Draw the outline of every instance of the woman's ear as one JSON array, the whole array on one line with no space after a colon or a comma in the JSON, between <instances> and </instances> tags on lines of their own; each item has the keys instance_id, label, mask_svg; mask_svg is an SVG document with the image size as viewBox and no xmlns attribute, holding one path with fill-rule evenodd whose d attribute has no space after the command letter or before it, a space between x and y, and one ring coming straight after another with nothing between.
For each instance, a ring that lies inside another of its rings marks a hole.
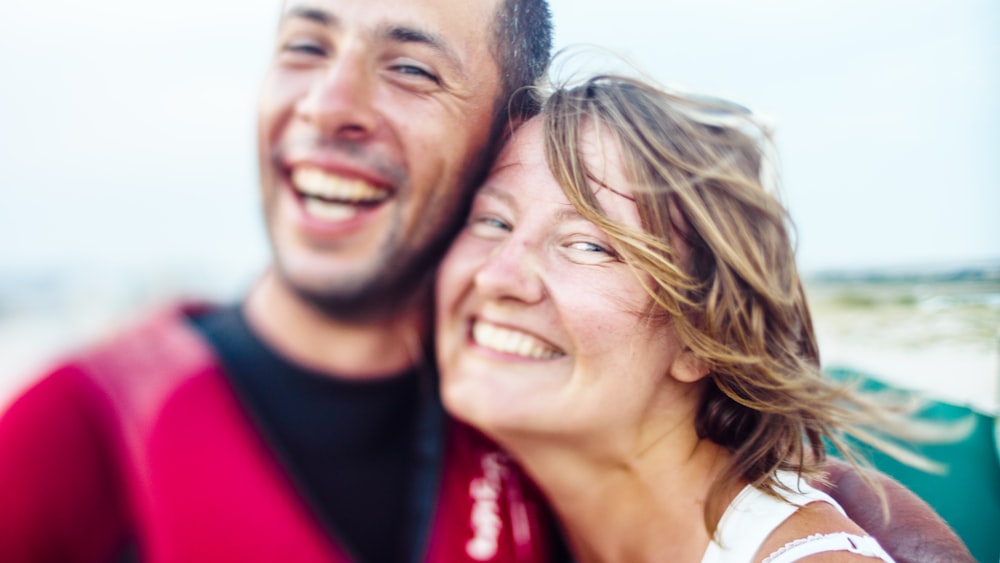
<instances>
[{"instance_id":1,"label":"woman's ear","mask_svg":"<svg viewBox=\"0 0 1000 563\"><path fill-rule=\"evenodd\" d=\"M707 365L689 349L685 349L676 356L670 367L669 374L676 380L687 383L693 383L698 381L705 377L709 372Z\"/></svg>"}]
</instances>

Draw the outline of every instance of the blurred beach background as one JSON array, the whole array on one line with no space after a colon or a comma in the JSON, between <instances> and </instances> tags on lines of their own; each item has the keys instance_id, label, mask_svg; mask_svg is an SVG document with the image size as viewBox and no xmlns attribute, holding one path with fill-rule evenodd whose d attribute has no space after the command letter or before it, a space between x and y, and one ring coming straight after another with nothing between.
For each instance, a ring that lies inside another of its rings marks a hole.
<instances>
[{"instance_id":1,"label":"blurred beach background","mask_svg":"<svg viewBox=\"0 0 1000 563\"><path fill-rule=\"evenodd\" d=\"M807 279L825 365L844 366L987 413L996 413L1000 396L1000 58L1000 5L994 0L841 0L837 2L682 0L668 2L552 0L557 45L597 44L633 60L636 66L663 83L730 98L770 116L776 127L785 198L797 226L799 264ZM0 339L0 406L57 356L103 336L141 312L180 297L228 301L239 298L267 261L267 250L257 201L254 98L269 53L279 6L274 1L186 0L140 6L130 1L8 0L0 4Z\"/></svg>"}]
</instances>

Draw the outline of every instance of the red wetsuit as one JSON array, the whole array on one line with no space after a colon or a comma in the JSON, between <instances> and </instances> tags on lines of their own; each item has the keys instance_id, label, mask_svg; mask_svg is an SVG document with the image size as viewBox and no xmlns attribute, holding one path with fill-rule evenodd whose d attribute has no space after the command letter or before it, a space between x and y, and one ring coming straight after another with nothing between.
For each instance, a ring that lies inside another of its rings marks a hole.
<instances>
[{"instance_id":1,"label":"red wetsuit","mask_svg":"<svg viewBox=\"0 0 1000 563\"><path fill-rule=\"evenodd\" d=\"M188 324L183 307L159 313L108 343L80 355L50 373L11 405L0 419L0 562L99 562L116 556L123 545L133 544L139 560L150 562L347 562L353 559L307 506L236 398L211 348ZM442 418L440 423L422 426L430 438L443 434L443 463L437 463L426 488L413 494L423 495L425 532L410 561L451 562L474 561L514 562L549 561L550 518L536 490L501 452L471 429Z\"/></svg>"}]
</instances>

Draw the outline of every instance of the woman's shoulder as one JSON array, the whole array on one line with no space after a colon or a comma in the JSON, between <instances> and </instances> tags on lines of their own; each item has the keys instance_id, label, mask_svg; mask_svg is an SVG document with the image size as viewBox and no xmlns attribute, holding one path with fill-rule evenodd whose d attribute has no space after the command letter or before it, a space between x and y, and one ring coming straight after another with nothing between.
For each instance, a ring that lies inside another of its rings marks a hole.
<instances>
[{"instance_id":1,"label":"woman's shoulder","mask_svg":"<svg viewBox=\"0 0 1000 563\"><path fill-rule=\"evenodd\" d=\"M755 560L776 563L795 561L808 555L810 563L839 562L871 562L873 557L881 557L883 561L891 561L875 540L843 513L841 509L830 501L819 499L803 505L776 528L762 544Z\"/></svg>"}]
</instances>

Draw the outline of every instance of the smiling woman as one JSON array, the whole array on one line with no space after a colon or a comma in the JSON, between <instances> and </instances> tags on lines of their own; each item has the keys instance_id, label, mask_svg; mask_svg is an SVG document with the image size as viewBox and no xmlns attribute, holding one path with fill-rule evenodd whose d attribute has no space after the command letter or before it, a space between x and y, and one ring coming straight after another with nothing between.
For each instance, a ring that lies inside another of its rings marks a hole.
<instances>
[{"instance_id":1,"label":"smiling woman","mask_svg":"<svg viewBox=\"0 0 1000 563\"><path fill-rule=\"evenodd\" d=\"M770 191L767 135L742 107L715 99L669 93L629 78L597 76L576 87L557 89L546 101L541 114L516 130L474 200L469 219L439 271L437 337L444 402L452 414L478 427L511 451L552 500L579 560L761 561L794 561L808 553L838 552L839 560L893 559L831 499L802 479L821 476L826 440L851 457L843 436L849 431L881 448L890 446L870 432L873 425L894 422L874 400L856 394L822 375L808 307L795 265L786 212Z\"/></svg>"}]
</instances>

